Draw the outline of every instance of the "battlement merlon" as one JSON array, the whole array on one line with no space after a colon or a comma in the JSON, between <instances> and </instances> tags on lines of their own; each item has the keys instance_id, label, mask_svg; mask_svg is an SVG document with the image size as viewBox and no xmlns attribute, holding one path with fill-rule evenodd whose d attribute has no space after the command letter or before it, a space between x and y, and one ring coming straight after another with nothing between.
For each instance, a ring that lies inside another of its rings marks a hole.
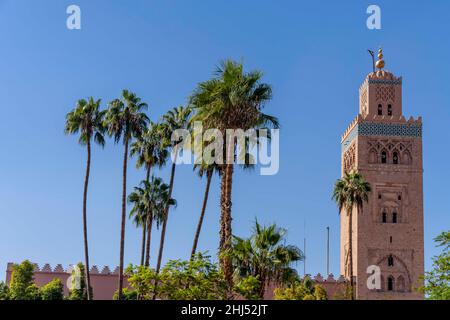
<instances>
[{"instance_id":1,"label":"battlement merlon","mask_svg":"<svg viewBox=\"0 0 450 320\"><path fill-rule=\"evenodd\" d=\"M72 271L75 265L70 265L65 269L62 264L58 264L53 269L50 264L44 264L43 267L39 267L39 265L33 262L34 266L34 273L40 273L63 274L68 274L72 273ZM119 268L117 267L113 269L113 273L108 266L104 266L99 272L99 266L93 265L90 269L90 274L105 275L119 275ZM11 262L7 264L6 272L12 272L15 264Z\"/></svg>"},{"instance_id":2,"label":"battlement merlon","mask_svg":"<svg viewBox=\"0 0 450 320\"><path fill-rule=\"evenodd\" d=\"M69 265L69 268L64 269L62 264L58 264L55 268L52 268L50 264L46 264L41 268L38 264L34 263L35 268L33 272L38 273L64 274L70 274L74 265ZM347 281L345 277L341 275L336 279L333 274L329 274L325 279L319 272L315 276L307 275L308 277L316 283L342 283ZM118 274L118 268L115 268L113 273L108 266L104 266L101 272L97 271L100 269L95 265L90 268L90 273L94 274L105 275L113 275ZM12 272L13 270L14 263L7 263L7 272Z\"/></svg>"}]
</instances>

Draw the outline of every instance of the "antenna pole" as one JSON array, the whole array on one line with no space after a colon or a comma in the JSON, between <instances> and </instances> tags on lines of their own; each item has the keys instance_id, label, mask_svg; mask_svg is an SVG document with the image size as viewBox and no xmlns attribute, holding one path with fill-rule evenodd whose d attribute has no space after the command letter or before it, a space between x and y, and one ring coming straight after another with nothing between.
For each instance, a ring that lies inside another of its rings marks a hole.
<instances>
[{"instance_id":1,"label":"antenna pole","mask_svg":"<svg viewBox=\"0 0 450 320\"><path fill-rule=\"evenodd\" d=\"M303 273L305 278L306 274L306 218L304 221L304 246L303 250L304 258L304 268Z\"/></svg>"},{"instance_id":2,"label":"antenna pole","mask_svg":"<svg viewBox=\"0 0 450 320\"><path fill-rule=\"evenodd\" d=\"M306 236L304 239L304 251L303 249L304 253L304 268L303 273L305 277L306 275Z\"/></svg>"},{"instance_id":3,"label":"antenna pole","mask_svg":"<svg viewBox=\"0 0 450 320\"><path fill-rule=\"evenodd\" d=\"M372 58L373 73L375 73L375 60L374 53L373 51L369 49L368 51Z\"/></svg>"},{"instance_id":4,"label":"antenna pole","mask_svg":"<svg viewBox=\"0 0 450 320\"><path fill-rule=\"evenodd\" d=\"M329 269L329 231L330 229L328 225L327 227L327 275L329 275L330 274Z\"/></svg>"}]
</instances>

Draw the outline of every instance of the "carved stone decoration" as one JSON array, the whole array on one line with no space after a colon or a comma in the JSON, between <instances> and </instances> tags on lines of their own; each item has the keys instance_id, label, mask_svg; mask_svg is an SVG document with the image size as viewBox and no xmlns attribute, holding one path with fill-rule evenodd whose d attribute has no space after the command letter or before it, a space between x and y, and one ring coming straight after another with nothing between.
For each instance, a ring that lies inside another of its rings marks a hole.
<instances>
[{"instance_id":1,"label":"carved stone decoration","mask_svg":"<svg viewBox=\"0 0 450 320\"><path fill-rule=\"evenodd\" d=\"M377 139L375 140L369 140L367 146L369 150L368 154L367 163L372 164L382 164L383 155L382 153L384 152L386 156L386 164L412 165L412 156L413 142L405 140L385 139Z\"/></svg>"}]
</instances>

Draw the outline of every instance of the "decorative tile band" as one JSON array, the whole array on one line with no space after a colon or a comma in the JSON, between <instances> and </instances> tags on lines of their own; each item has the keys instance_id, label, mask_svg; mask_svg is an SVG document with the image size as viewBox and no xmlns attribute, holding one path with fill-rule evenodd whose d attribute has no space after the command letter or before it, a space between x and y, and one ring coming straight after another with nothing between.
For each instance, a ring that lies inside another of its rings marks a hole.
<instances>
[{"instance_id":1,"label":"decorative tile band","mask_svg":"<svg viewBox=\"0 0 450 320\"><path fill-rule=\"evenodd\" d=\"M401 85L402 83L402 77L397 78L399 79L393 80L375 79L368 79L368 83L371 84L376 84L393 85Z\"/></svg>"},{"instance_id":2,"label":"decorative tile band","mask_svg":"<svg viewBox=\"0 0 450 320\"><path fill-rule=\"evenodd\" d=\"M400 124L371 123L362 122L356 125L347 136L346 140L342 142L342 151L345 151L350 144L356 136L387 136L410 137L416 137L414 138L422 137L422 125Z\"/></svg>"}]
</instances>

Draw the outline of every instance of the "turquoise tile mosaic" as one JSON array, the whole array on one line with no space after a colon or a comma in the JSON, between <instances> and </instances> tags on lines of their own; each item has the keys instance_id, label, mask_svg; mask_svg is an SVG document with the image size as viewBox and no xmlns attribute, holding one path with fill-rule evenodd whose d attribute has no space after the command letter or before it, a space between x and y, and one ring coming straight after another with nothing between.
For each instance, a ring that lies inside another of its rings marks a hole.
<instances>
[{"instance_id":1,"label":"turquoise tile mosaic","mask_svg":"<svg viewBox=\"0 0 450 320\"><path fill-rule=\"evenodd\" d=\"M356 125L348 135L345 141L342 142L342 153L347 148L356 136L386 136L409 137L422 137L422 125L414 124L415 125L407 124L395 124L375 123L371 123L363 122Z\"/></svg>"}]
</instances>

